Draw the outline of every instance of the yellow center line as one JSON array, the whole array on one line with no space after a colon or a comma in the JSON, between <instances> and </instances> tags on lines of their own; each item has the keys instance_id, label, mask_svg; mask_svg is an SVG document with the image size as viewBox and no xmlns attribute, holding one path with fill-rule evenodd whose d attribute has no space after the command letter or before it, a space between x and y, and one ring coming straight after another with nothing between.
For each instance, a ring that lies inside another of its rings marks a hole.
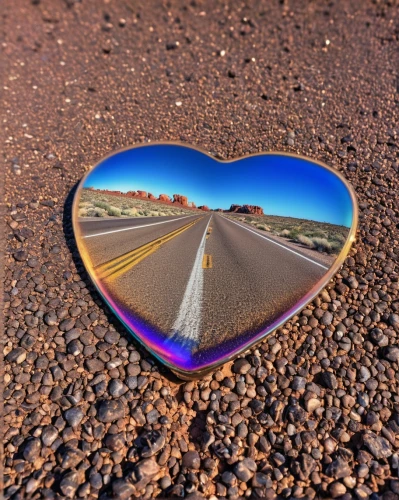
<instances>
[{"instance_id":1,"label":"yellow center line","mask_svg":"<svg viewBox=\"0 0 399 500\"><path fill-rule=\"evenodd\" d=\"M204 253L202 264L202 268L205 269L209 269L213 267L212 256L213 255L205 254Z\"/></svg>"},{"instance_id":2,"label":"yellow center line","mask_svg":"<svg viewBox=\"0 0 399 500\"><path fill-rule=\"evenodd\" d=\"M153 253L165 243L169 241L191 227L203 218L201 217L177 229L124 254L94 268L97 278L102 279L113 280L125 273L140 262L145 258Z\"/></svg>"}]
</instances>

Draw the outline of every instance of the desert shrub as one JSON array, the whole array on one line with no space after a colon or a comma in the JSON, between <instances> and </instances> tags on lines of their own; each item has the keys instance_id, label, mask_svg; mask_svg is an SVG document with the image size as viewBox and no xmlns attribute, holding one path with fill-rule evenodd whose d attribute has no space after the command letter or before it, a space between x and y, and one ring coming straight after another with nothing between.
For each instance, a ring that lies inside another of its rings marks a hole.
<instances>
[{"instance_id":1,"label":"desert shrub","mask_svg":"<svg viewBox=\"0 0 399 500\"><path fill-rule=\"evenodd\" d=\"M304 235L310 238L324 238L328 239L328 235L324 232L320 230L308 230L303 232Z\"/></svg>"},{"instance_id":2,"label":"desert shrub","mask_svg":"<svg viewBox=\"0 0 399 500\"><path fill-rule=\"evenodd\" d=\"M335 253L336 254L340 252L343 246L343 243L340 242L335 240L330 242L331 248L331 253Z\"/></svg>"},{"instance_id":3,"label":"desert shrub","mask_svg":"<svg viewBox=\"0 0 399 500\"><path fill-rule=\"evenodd\" d=\"M91 207L94 205L91 202L87 201L81 201L79 204L79 208L86 208Z\"/></svg>"},{"instance_id":4,"label":"desert shrub","mask_svg":"<svg viewBox=\"0 0 399 500\"><path fill-rule=\"evenodd\" d=\"M107 214L106 210L103 209L99 207L95 207L87 209L87 217L105 217Z\"/></svg>"},{"instance_id":5,"label":"desert shrub","mask_svg":"<svg viewBox=\"0 0 399 500\"><path fill-rule=\"evenodd\" d=\"M99 201L95 201L94 204L95 207L101 208L107 211L108 212L110 205L104 201L98 200Z\"/></svg>"},{"instance_id":6,"label":"desert shrub","mask_svg":"<svg viewBox=\"0 0 399 500\"><path fill-rule=\"evenodd\" d=\"M287 229L285 229L278 234L283 237L288 237L290 235L290 231Z\"/></svg>"},{"instance_id":7,"label":"desert shrub","mask_svg":"<svg viewBox=\"0 0 399 500\"><path fill-rule=\"evenodd\" d=\"M337 242L341 244L341 245L345 243L346 239L346 238L343 234L337 233L335 233L331 235L329 239L333 241L333 242Z\"/></svg>"},{"instance_id":8,"label":"desert shrub","mask_svg":"<svg viewBox=\"0 0 399 500\"><path fill-rule=\"evenodd\" d=\"M312 238L312 241L315 248L320 252L324 252L331 253L332 249L332 247L330 243L327 239L323 238L319 238L315 237L317 238Z\"/></svg>"},{"instance_id":9,"label":"desert shrub","mask_svg":"<svg viewBox=\"0 0 399 500\"><path fill-rule=\"evenodd\" d=\"M80 207L78 211L78 217L87 217L87 208L83 207Z\"/></svg>"},{"instance_id":10,"label":"desert shrub","mask_svg":"<svg viewBox=\"0 0 399 500\"><path fill-rule=\"evenodd\" d=\"M292 228L289 232L289 238L293 240L297 240L300 234L301 234L299 229L297 228Z\"/></svg>"},{"instance_id":11,"label":"desert shrub","mask_svg":"<svg viewBox=\"0 0 399 500\"><path fill-rule=\"evenodd\" d=\"M259 229L265 231L270 231L270 227L269 227L264 224L258 224L256 225L257 229Z\"/></svg>"},{"instance_id":12,"label":"desert shrub","mask_svg":"<svg viewBox=\"0 0 399 500\"><path fill-rule=\"evenodd\" d=\"M109 206L107 210L107 212L109 216L120 217L121 215L121 210L118 208L113 206Z\"/></svg>"},{"instance_id":13,"label":"desert shrub","mask_svg":"<svg viewBox=\"0 0 399 500\"><path fill-rule=\"evenodd\" d=\"M299 234L297 238L297 241L302 244L309 247L309 248L313 248L314 246L314 244L312 240L306 236L302 234Z\"/></svg>"},{"instance_id":14,"label":"desert shrub","mask_svg":"<svg viewBox=\"0 0 399 500\"><path fill-rule=\"evenodd\" d=\"M136 208L132 207L134 208L130 208L124 209L122 210L121 215L130 216L136 216L138 212L137 212Z\"/></svg>"}]
</instances>

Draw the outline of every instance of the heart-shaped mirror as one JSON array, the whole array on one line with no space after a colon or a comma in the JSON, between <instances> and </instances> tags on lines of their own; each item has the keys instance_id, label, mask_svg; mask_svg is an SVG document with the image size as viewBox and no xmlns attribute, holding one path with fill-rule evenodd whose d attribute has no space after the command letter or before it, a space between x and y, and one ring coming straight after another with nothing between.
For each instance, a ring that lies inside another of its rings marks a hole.
<instances>
[{"instance_id":1,"label":"heart-shaped mirror","mask_svg":"<svg viewBox=\"0 0 399 500\"><path fill-rule=\"evenodd\" d=\"M179 375L186 378L196 377L231 359L265 337L307 304L328 282L342 264L354 238L357 222L357 207L354 192L342 176L327 166L306 158L284 153L257 154L232 161L220 161L195 148L172 143L159 143L131 148L114 153L100 162L83 178L76 192L73 210L73 225L80 254L91 278L106 302L126 327L147 349Z\"/></svg>"}]
</instances>

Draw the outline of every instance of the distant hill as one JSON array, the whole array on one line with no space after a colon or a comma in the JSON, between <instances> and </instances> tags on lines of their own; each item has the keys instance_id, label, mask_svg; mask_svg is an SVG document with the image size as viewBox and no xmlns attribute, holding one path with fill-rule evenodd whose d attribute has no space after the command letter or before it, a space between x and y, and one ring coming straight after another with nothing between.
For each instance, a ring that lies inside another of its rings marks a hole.
<instances>
[{"instance_id":1,"label":"distant hill","mask_svg":"<svg viewBox=\"0 0 399 500\"><path fill-rule=\"evenodd\" d=\"M157 197L152 194L152 193L140 190L124 192L120 191L106 190L96 189L91 187L86 188L86 190L110 196L119 196L131 198L138 198L138 199L162 202L164 204L168 204L179 205L188 208L198 208L193 201L189 201L185 195L177 194L173 194L173 198L166 194L161 194ZM256 215L263 215L264 213L262 207L254 205L245 204L245 205L232 204L229 209L223 209L219 208L215 210L219 212L251 214ZM198 209L205 211L210 211L211 209L206 205L199 205Z\"/></svg>"}]
</instances>

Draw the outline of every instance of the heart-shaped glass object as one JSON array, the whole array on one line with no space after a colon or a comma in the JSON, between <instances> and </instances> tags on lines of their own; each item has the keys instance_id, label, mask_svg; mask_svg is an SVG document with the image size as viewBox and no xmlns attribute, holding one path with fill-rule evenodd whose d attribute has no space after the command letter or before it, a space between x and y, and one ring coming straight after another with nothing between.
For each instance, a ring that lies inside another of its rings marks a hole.
<instances>
[{"instance_id":1,"label":"heart-shaped glass object","mask_svg":"<svg viewBox=\"0 0 399 500\"><path fill-rule=\"evenodd\" d=\"M73 225L79 250L89 275L106 302L127 328L144 346L176 373L185 378L196 377L231 359L265 337L303 307L323 288L342 264L354 238L357 222L357 207L353 190L342 176L327 166L306 158L284 153L257 154L232 161L220 161L195 148L171 143L160 143L130 148L114 153L100 162L83 178L76 192L73 210Z\"/></svg>"}]
</instances>

